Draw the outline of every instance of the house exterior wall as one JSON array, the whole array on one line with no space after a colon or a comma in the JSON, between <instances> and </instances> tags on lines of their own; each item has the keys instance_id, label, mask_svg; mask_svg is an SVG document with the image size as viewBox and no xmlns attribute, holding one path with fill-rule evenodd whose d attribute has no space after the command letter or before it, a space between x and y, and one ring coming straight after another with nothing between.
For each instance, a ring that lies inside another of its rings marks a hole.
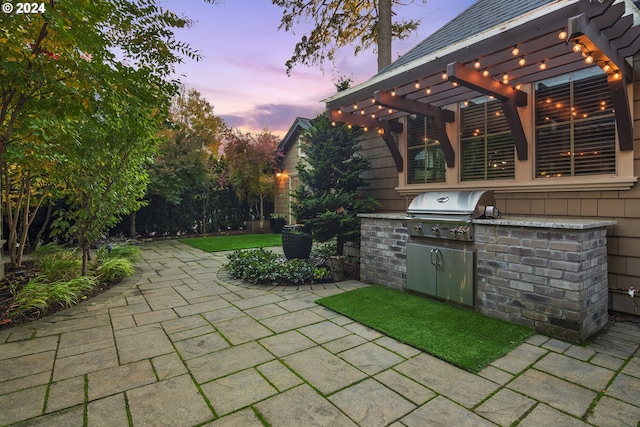
<instances>
[{"instance_id":1,"label":"house exterior wall","mask_svg":"<svg viewBox=\"0 0 640 427\"><path fill-rule=\"evenodd\" d=\"M304 159L299 154L299 140L297 140L288 147L280 164L281 175L275 177L274 213L285 217L287 224L291 224L295 223L295 219L291 213L291 200L290 193L296 189L298 184L298 179L296 166Z\"/></svg>"},{"instance_id":2,"label":"house exterior wall","mask_svg":"<svg viewBox=\"0 0 640 427\"><path fill-rule=\"evenodd\" d=\"M510 191L504 188L495 190L497 206L504 216L521 216L586 218L615 220L616 224L607 228L608 282L609 290L609 310L640 315L640 292L636 292L635 297L630 297L629 288L640 289L640 184L636 183L629 190L607 191L539 191ZM376 197L380 204L378 212L405 212L413 196L406 196L397 191L402 177L396 169L388 149L383 140L370 131L362 141L362 153L372 161L371 168L366 177L370 185L365 191ZM634 125L633 175L637 176L640 169L640 63L637 55L634 62L634 81L632 93L632 110ZM448 185L430 189L422 187L415 192L449 190ZM484 181L484 189L492 190L492 181ZM401 152L406 157L406 150L402 147L401 138L397 137ZM455 190L464 190L462 186L456 186ZM363 277L368 278L371 273L365 272ZM563 181L560 177L557 182L560 186ZM370 280L375 281L373 274ZM449 128L449 136L453 136Z\"/></svg>"}]
</instances>

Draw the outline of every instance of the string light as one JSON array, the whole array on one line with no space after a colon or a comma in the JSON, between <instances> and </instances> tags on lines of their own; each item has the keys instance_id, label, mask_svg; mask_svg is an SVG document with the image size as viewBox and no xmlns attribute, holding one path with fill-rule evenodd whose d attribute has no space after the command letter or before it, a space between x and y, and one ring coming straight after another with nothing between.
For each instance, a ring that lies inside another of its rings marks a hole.
<instances>
[{"instance_id":1,"label":"string light","mask_svg":"<svg viewBox=\"0 0 640 427\"><path fill-rule=\"evenodd\" d=\"M526 61L523 55L519 60L518 63L520 66L524 66L526 63Z\"/></svg>"},{"instance_id":2,"label":"string light","mask_svg":"<svg viewBox=\"0 0 640 427\"><path fill-rule=\"evenodd\" d=\"M563 28L558 35L558 37L560 40L564 40L566 39L568 35L566 31Z\"/></svg>"},{"instance_id":3,"label":"string light","mask_svg":"<svg viewBox=\"0 0 640 427\"><path fill-rule=\"evenodd\" d=\"M489 76L489 72L488 69L484 69L482 73L484 77L488 77Z\"/></svg>"},{"instance_id":4,"label":"string light","mask_svg":"<svg viewBox=\"0 0 640 427\"><path fill-rule=\"evenodd\" d=\"M396 96L396 93L393 89L391 92L391 96L394 97Z\"/></svg>"},{"instance_id":5,"label":"string light","mask_svg":"<svg viewBox=\"0 0 640 427\"><path fill-rule=\"evenodd\" d=\"M503 83L508 83L509 77L507 73L505 73L502 77Z\"/></svg>"},{"instance_id":6,"label":"string light","mask_svg":"<svg viewBox=\"0 0 640 427\"><path fill-rule=\"evenodd\" d=\"M475 69L477 69L481 68L481 64L478 59L476 59L473 65Z\"/></svg>"},{"instance_id":7,"label":"string light","mask_svg":"<svg viewBox=\"0 0 640 427\"><path fill-rule=\"evenodd\" d=\"M356 102L354 105L354 110L357 110L358 108L358 106Z\"/></svg>"},{"instance_id":8,"label":"string light","mask_svg":"<svg viewBox=\"0 0 640 427\"><path fill-rule=\"evenodd\" d=\"M575 52L581 52L582 50L582 46L581 44L576 42L573 47L572 50Z\"/></svg>"},{"instance_id":9,"label":"string light","mask_svg":"<svg viewBox=\"0 0 640 427\"><path fill-rule=\"evenodd\" d=\"M430 87L426 89L425 92L427 95L430 95L432 91Z\"/></svg>"},{"instance_id":10,"label":"string light","mask_svg":"<svg viewBox=\"0 0 640 427\"><path fill-rule=\"evenodd\" d=\"M447 73L446 72L446 71L442 73L441 76L442 80L446 80L448 77Z\"/></svg>"},{"instance_id":11,"label":"string light","mask_svg":"<svg viewBox=\"0 0 640 427\"><path fill-rule=\"evenodd\" d=\"M603 70L603 71L607 73L611 71L612 68L611 67L609 63L607 61L602 68Z\"/></svg>"},{"instance_id":12,"label":"string light","mask_svg":"<svg viewBox=\"0 0 640 427\"><path fill-rule=\"evenodd\" d=\"M544 62L546 61L542 61L539 66L539 69L542 70L546 70L547 66L548 65Z\"/></svg>"},{"instance_id":13,"label":"string light","mask_svg":"<svg viewBox=\"0 0 640 427\"><path fill-rule=\"evenodd\" d=\"M591 64L595 61L594 60L593 56L589 53L587 53L587 56L585 58L585 63L590 64Z\"/></svg>"},{"instance_id":14,"label":"string light","mask_svg":"<svg viewBox=\"0 0 640 427\"><path fill-rule=\"evenodd\" d=\"M616 80L620 79L620 74L617 70L613 75L613 78Z\"/></svg>"},{"instance_id":15,"label":"string light","mask_svg":"<svg viewBox=\"0 0 640 427\"><path fill-rule=\"evenodd\" d=\"M365 111L363 108L361 111L361 115L365 115Z\"/></svg>"},{"instance_id":16,"label":"string light","mask_svg":"<svg viewBox=\"0 0 640 427\"><path fill-rule=\"evenodd\" d=\"M456 82L452 82L452 85L455 87L459 86L458 85L458 83Z\"/></svg>"},{"instance_id":17,"label":"string light","mask_svg":"<svg viewBox=\"0 0 640 427\"><path fill-rule=\"evenodd\" d=\"M371 98L371 103L374 104L376 103L375 98Z\"/></svg>"},{"instance_id":18,"label":"string light","mask_svg":"<svg viewBox=\"0 0 640 427\"><path fill-rule=\"evenodd\" d=\"M418 82L417 81L414 85L415 89L419 89L420 87L420 83Z\"/></svg>"},{"instance_id":19,"label":"string light","mask_svg":"<svg viewBox=\"0 0 640 427\"><path fill-rule=\"evenodd\" d=\"M511 53L512 53L513 56L518 56L520 53L520 51L516 44L513 49Z\"/></svg>"}]
</instances>

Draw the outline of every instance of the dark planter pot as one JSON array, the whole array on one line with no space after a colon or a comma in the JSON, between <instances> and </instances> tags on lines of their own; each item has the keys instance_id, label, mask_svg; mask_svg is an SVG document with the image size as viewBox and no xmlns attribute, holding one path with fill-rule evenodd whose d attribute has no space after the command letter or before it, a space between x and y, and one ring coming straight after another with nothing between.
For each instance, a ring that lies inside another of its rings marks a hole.
<instances>
[{"instance_id":1,"label":"dark planter pot","mask_svg":"<svg viewBox=\"0 0 640 427\"><path fill-rule=\"evenodd\" d=\"M311 253L312 241L311 237L307 234L302 233L302 226L293 225L291 226L284 226L282 230L282 244L284 253L288 260L296 258L301 259L308 259Z\"/></svg>"},{"instance_id":2,"label":"dark planter pot","mask_svg":"<svg viewBox=\"0 0 640 427\"><path fill-rule=\"evenodd\" d=\"M283 218L271 218L270 220L270 224L272 232L272 233L277 234L281 234L285 225L285 219Z\"/></svg>"}]
</instances>

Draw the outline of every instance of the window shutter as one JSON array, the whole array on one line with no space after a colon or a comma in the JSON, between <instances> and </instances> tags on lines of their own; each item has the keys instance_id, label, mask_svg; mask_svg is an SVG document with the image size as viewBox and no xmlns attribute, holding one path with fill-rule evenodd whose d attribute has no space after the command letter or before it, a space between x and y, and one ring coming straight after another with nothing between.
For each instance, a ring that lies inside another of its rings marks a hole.
<instances>
[{"instance_id":1,"label":"window shutter","mask_svg":"<svg viewBox=\"0 0 640 427\"><path fill-rule=\"evenodd\" d=\"M407 180L407 184L446 182L446 165L443 151L438 140L429 137L434 134L427 118L422 116L409 116L407 123L407 167L408 171Z\"/></svg>"},{"instance_id":2,"label":"window shutter","mask_svg":"<svg viewBox=\"0 0 640 427\"><path fill-rule=\"evenodd\" d=\"M542 178L591 175L596 174L612 174L616 173L615 118L605 73L598 67L593 67L588 69L539 82L535 86L536 108L536 176Z\"/></svg>"},{"instance_id":3,"label":"window shutter","mask_svg":"<svg viewBox=\"0 0 640 427\"><path fill-rule=\"evenodd\" d=\"M505 179L513 178L515 173L515 151L514 144L510 129L502 111L499 101L484 96L467 102L462 105L461 112L461 149L462 153L461 172L462 181Z\"/></svg>"}]
</instances>

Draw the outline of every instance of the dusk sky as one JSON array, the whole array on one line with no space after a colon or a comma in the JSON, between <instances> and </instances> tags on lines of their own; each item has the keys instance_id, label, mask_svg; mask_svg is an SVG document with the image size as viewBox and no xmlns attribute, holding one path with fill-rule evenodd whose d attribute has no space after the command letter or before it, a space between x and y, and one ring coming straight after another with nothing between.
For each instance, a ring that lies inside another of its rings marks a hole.
<instances>
[{"instance_id":1,"label":"dusk sky","mask_svg":"<svg viewBox=\"0 0 640 427\"><path fill-rule=\"evenodd\" d=\"M228 126L254 132L260 131L266 127L275 134L283 136L298 116L312 118L324 111L324 104L320 101L335 93L334 83L343 75L352 78L353 85L362 83L377 73L376 56L369 51L353 57L353 49L346 47L339 54L335 66L330 63L325 64L324 72L316 67L296 66L288 77L284 63L291 57L295 45L303 33L302 27L293 34L278 29L282 11L269 0L226 0L221 4L211 5L202 0L166 0L164 7L180 15L185 15L196 22L191 28L178 32L178 38L202 53L203 59L198 62L188 60L176 68L186 87L197 89L214 108L215 115L223 118ZM418 33L406 40L393 42L393 59L398 57L470 6L476 0L430 0L424 4L422 0L416 0L414 4L397 9L399 15L422 19Z\"/></svg>"}]
</instances>

